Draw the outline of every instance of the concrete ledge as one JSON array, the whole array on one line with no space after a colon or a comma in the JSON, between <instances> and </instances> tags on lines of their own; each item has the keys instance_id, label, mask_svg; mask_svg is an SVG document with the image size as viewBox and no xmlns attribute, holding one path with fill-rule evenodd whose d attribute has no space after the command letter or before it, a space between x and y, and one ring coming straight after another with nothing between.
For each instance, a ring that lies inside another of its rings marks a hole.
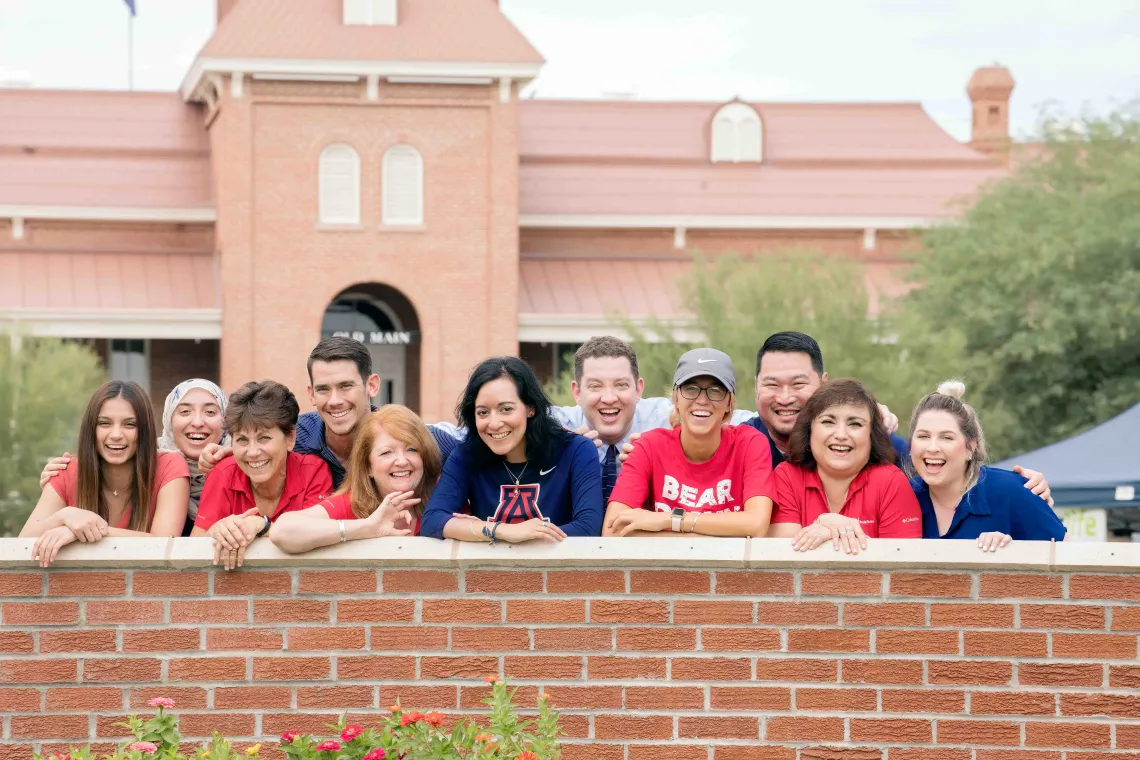
<instances>
[{"instance_id":1,"label":"concrete ledge","mask_svg":"<svg viewBox=\"0 0 1140 760\"><path fill-rule=\"evenodd\" d=\"M794 552L788 539L651 538L571 538L559 544L488 545L413 537L360 540L292 556L279 551L266 538L256 542L246 554L245 567L409 567L460 568L478 566L579 567L655 567L873 569L1007 570L1140 572L1140 544L1017 542L995 553L982 553L972 541L872 540L867 550L854 557L834 551L828 544L808 553ZM91 545L76 543L63 548L53 568L104 567L129 568L148 567L174 569L211 567L213 558L211 541L206 538L149 539L111 538ZM37 568L30 555L35 539L0 538L0 568Z\"/></svg>"}]
</instances>

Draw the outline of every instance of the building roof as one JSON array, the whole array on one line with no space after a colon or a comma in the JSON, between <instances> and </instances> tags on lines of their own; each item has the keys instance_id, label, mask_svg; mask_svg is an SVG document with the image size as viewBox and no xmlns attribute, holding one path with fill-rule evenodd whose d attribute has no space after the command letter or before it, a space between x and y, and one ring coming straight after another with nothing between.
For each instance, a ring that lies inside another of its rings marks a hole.
<instances>
[{"instance_id":1,"label":"building roof","mask_svg":"<svg viewBox=\"0 0 1140 760\"><path fill-rule=\"evenodd\" d=\"M200 53L200 57L361 61L397 61L542 64L542 56L501 12L495 0L399 0L396 26L343 25L342 0L240 0L223 18L216 31Z\"/></svg>"},{"instance_id":2,"label":"building roof","mask_svg":"<svg viewBox=\"0 0 1140 760\"><path fill-rule=\"evenodd\" d=\"M0 89L0 206L51 206L165 208L213 207L209 144L199 107L184 104L176 93Z\"/></svg>"},{"instance_id":3,"label":"building roof","mask_svg":"<svg viewBox=\"0 0 1140 760\"><path fill-rule=\"evenodd\" d=\"M722 103L655 103L620 101L527 101L521 107L520 213L524 215L651 215L866 216L913 218L915 222L957 214L956 202L973 196L983 184L1006 173L996 162L955 140L932 121L919 104L752 104L763 120L764 160L759 164L714 164L709 161L710 120Z\"/></svg>"}]
</instances>

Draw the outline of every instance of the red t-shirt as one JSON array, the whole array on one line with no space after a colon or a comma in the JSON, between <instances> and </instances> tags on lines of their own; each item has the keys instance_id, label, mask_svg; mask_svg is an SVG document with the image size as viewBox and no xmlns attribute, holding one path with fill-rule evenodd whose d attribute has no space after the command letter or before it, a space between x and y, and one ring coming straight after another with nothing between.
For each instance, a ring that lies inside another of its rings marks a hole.
<instances>
[{"instance_id":1,"label":"red t-shirt","mask_svg":"<svg viewBox=\"0 0 1140 760\"><path fill-rule=\"evenodd\" d=\"M149 530L157 505L158 494L167 483L179 478L189 478L189 469L185 458L178 452L160 452L157 457L155 483L152 491L147 526ZM75 506L78 477L78 457L72 457L64 471L50 479L48 483L68 506ZM127 529L129 526L133 505L128 505L115 528Z\"/></svg>"},{"instance_id":2,"label":"red t-shirt","mask_svg":"<svg viewBox=\"0 0 1140 760\"><path fill-rule=\"evenodd\" d=\"M635 507L647 507L652 504L657 511L669 511L678 506L689 512L708 513L726 511L740 512L749 498L767 496L774 499L775 491L771 478L772 470L770 447L766 437L751 427L724 425L721 432L721 443L712 458L701 464L691 463L685 456L680 441L681 429L654 429L643 434L622 468L609 500Z\"/></svg>"},{"instance_id":3,"label":"red t-shirt","mask_svg":"<svg viewBox=\"0 0 1140 760\"><path fill-rule=\"evenodd\" d=\"M922 538L921 511L916 497L905 475L896 465L879 464L864 468L850 484L846 501L839 514L856 519L867 536L874 538ZM777 466L774 475L777 491L776 502L771 519L772 523L794 523L804 526L812 524L818 517L829 512L826 495L818 472L785 462Z\"/></svg>"},{"instance_id":4,"label":"red t-shirt","mask_svg":"<svg viewBox=\"0 0 1140 760\"><path fill-rule=\"evenodd\" d=\"M317 505L324 508L330 519L335 520L342 520L358 519L352 510L351 501L351 492L345 492L330 497L322 501ZM418 536L420 528L420 518L413 518L412 535ZM398 522L396 527L401 528L405 526Z\"/></svg>"},{"instance_id":5,"label":"red t-shirt","mask_svg":"<svg viewBox=\"0 0 1140 760\"><path fill-rule=\"evenodd\" d=\"M195 526L207 530L218 520L231 515L240 515L256 507L249 478L241 470L233 457L228 457L214 467L207 477L202 493ZM328 466L323 459L315 455L301 454L291 451L287 453L285 485L276 509L270 517L271 522L284 513L303 509L316 504L333 490L331 477Z\"/></svg>"}]
</instances>

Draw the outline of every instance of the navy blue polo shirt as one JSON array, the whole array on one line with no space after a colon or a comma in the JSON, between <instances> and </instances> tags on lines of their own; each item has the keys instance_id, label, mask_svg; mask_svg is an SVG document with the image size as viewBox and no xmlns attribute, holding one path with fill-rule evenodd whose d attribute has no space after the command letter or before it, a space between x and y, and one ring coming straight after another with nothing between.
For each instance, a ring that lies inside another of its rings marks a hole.
<instances>
[{"instance_id":1,"label":"navy blue polo shirt","mask_svg":"<svg viewBox=\"0 0 1140 760\"><path fill-rule=\"evenodd\" d=\"M912 478L911 483L923 514L923 538L974 539L986 532L1001 532L1011 536L1014 540L1063 540L1067 531L1064 525L1045 501L1025 487L1027 479L1011 471L989 467L982 467L978 482L964 496L955 510L950 527L944 535L940 535L929 488L921 478Z\"/></svg>"},{"instance_id":2,"label":"navy blue polo shirt","mask_svg":"<svg viewBox=\"0 0 1140 760\"><path fill-rule=\"evenodd\" d=\"M293 450L301 454L311 454L321 457L328 465L332 477L334 489L339 489L346 476L346 470L335 454L327 445L325 438L325 425L318 412L314 410L300 415L296 428L296 439ZM441 451L441 460L445 463L449 454L459 445L460 441L441 429L428 425L429 429ZM373 406L371 411L376 411L377 407Z\"/></svg>"},{"instance_id":3,"label":"navy blue polo shirt","mask_svg":"<svg viewBox=\"0 0 1140 760\"><path fill-rule=\"evenodd\" d=\"M741 424L752 427L765 435L769 441L771 452L773 468L786 460L783 453L779 451L768 429L758 414ZM901 469L909 457L909 445L906 440L892 433L890 437L892 446L899 458L897 464Z\"/></svg>"}]
</instances>

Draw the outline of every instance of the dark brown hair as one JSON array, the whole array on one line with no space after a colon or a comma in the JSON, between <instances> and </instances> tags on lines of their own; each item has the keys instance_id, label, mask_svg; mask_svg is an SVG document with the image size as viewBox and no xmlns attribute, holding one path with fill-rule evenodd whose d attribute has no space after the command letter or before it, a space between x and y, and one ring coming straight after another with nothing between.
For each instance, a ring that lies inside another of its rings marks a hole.
<instances>
[{"instance_id":1,"label":"dark brown hair","mask_svg":"<svg viewBox=\"0 0 1140 760\"><path fill-rule=\"evenodd\" d=\"M310 384L312 383L312 366L316 362L352 361L356 366L362 379L365 383L372 374L372 357L367 347L361 342L351 338L339 336L322 339L312 350L307 361L307 368Z\"/></svg>"},{"instance_id":2,"label":"dark brown hair","mask_svg":"<svg viewBox=\"0 0 1140 760\"><path fill-rule=\"evenodd\" d=\"M897 457L888 434L885 429L877 401L860 381L853 379L839 379L822 384L813 394L798 414L790 439L787 458L791 463L809 469L816 469L816 461L811 450L811 430L814 420L833 407L850 404L864 407L869 410L870 440L871 446L867 466L896 463Z\"/></svg>"},{"instance_id":3,"label":"dark brown hair","mask_svg":"<svg viewBox=\"0 0 1140 760\"><path fill-rule=\"evenodd\" d=\"M131 508L128 529L144 533L149 529L151 501L155 486L158 453L156 427L152 405L146 391L136 383L127 381L109 381L101 386L90 399L80 425L77 453L78 474L75 506L96 513L105 520L109 520L110 508L103 497L103 459L99 452L96 435L98 420L105 401L121 397L131 405L136 421L136 447L130 504Z\"/></svg>"},{"instance_id":4,"label":"dark brown hair","mask_svg":"<svg viewBox=\"0 0 1140 760\"><path fill-rule=\"evenodd\" d=\"M440 451L430 431L418 416L407 407L396 404L387 404L368 416L355 440L348 465L346 478L337 493L350 492L353 515L359 519L366 518L375 511L384 498L371 475L370 456L381 429L403 444L417 449L423 464L422 476L414 494L421 502L408 510L416 517L420 517L442 472L442 460Z\"/></svg>"},{"instance_id":5,"label":"dark brown hair","mask_svg":"<svg viewBox=\"0 0 1140 760\"><path fill-rule=\"evenodd\" d=\"M585 361L590 358L626 358L629 362L634 380L639 379L639 371L636 353L631 344L612 336L597 336L591 338L580 346L574 354L574 380L579 383L582 381Z\"/></svg>"},{"instance_id":6,"label":"dark brown hair","mask_svg":"<svg viewBox=\"0 0 1140 760\"><path fill-rule=\"evenodd\" d=\"M247 383L230 395L224 418L225 429L234 437L241 430L256 430L277 427L287 436L294 432L299 416L299 407L295 396L286 386L271 380Z\"/></svg>"}]
</instances>

